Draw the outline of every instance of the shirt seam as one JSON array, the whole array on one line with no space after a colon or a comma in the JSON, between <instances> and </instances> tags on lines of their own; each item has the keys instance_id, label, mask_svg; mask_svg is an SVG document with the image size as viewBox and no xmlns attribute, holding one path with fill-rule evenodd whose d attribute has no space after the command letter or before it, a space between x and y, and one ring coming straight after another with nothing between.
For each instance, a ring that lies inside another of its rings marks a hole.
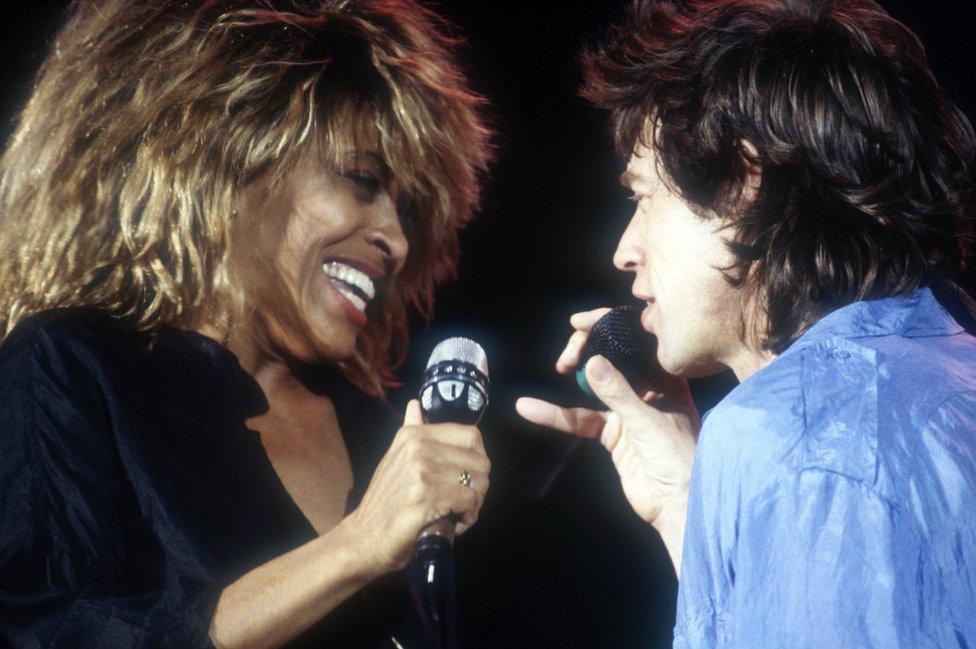
<instances>
[{"instance_id":1,"label":"shirt seam","mask_svg":"<svg viewBox=\"0 0 976 649\"><path fill-rule=\"evenodd\" d=\"M37 357L39 353L37 339L32 339L30 346L30 365L28 395L30 404L29 429L25 430L21 429L18 434L21 435L21 442L24 446L29 466L30 483L29 488L29 515L33 512L41 511L41 486L38 474L39 458L36 436L28 433L37 430ZM32 527L28 540L32 546L37 544L37 530Z\"/></svg>"},{"instance_id":2,"label":"shirt seam","mask_svg":"<svg viewBox=\"0 0 976 649\"><path fill-rule=\"evenodd\" d=\"M937 403L928 413L921 428L923 431L929 429L936 414L951 401L963 395L967 395L976 396L976 390L970 389L963 389L952 393ZM918 438L916 438L916 444L917 442Z\"/></svg>"},{"instance_id":3,"label":"shirt seam","mask_svg":"<svg viewBox=\"0 0 976 649\"><path fill-rule=\"evenodd\" d=\"M778 486L784 481L791 478L798 478L806 473L817 473L833 477L857 487L861 491L868 493L875 497L891 511L901 515L901 510L896 503L873 486L868 484L863 480L857 479L844 473L823 467L814 466L797 467L782 467L756 494L752 496L744 503L743 510L750 511L756 506L769 500L770 496L769 492Z\"/></svg>"},{"instance_id":4,"label":"shirt seam","mask_svg":"<svg viewBox=\"0 0 976 649\"><path fill-rule=\"evenodd\" d=\"M31 410L30 429L35 432L38 430L37 421L37 392L38 358L42 352L39 340L40 336L46 333L39 327L36 335L31 337L30 344L31 379L30 392L30 406ZM35 501L32 505L36 507L35 511L40 512L45 510L41 507L42 491L38 475L39 463L36 435L29 435L32 439L24 441L29 444L30 450L31 473L33 485L32 494ZM63 632L71 610L74 605L73 603L62 611L56 624L52 625L52 639L57 639ZM56 537L64 545L67 541L64 536L55 526L46 525L52 544L46 556L50 560L50 552L54 551ZM72 592L64 584L52 585L55 590L63 595ZM45 489L42 497L47 500L51 500Z\"/></svg>"}]
</instances>

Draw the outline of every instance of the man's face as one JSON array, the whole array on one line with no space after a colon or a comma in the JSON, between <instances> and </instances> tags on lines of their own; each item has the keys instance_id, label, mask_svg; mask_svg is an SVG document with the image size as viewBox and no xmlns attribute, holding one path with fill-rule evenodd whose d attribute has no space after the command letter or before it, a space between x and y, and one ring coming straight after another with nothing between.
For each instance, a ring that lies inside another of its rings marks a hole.
<instances>
[{"instance_id":1,"label":"man's face","mask_svg":"<svg viewBox=\"0 0 976 649\"><path fill-rule=\"evenodd\" d=\"M713 374L730 365L743 348L741 336L743 317L741 291L730 286L720 269L729 268L735 259L725 244L733 232L723 228L729 222L717 216L701 217L692 212L684 201L669 189L657 171L655 153L638 142L620 182L633 191L637 208L619 242L613 262L618 269L635 273L632 294L648 303L641 317L643 327L658 337L658 358L665 371L685 377L697 377Z\"/></svg>"}]
</instances>

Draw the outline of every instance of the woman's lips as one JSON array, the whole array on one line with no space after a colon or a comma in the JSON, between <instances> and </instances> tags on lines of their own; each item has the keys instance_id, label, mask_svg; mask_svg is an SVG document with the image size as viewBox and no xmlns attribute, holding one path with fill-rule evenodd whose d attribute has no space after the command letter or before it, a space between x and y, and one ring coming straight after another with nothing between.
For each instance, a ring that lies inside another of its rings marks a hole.
<instances>
[{"instance_id":1,"label":"woman's lips","mask_svg":"<svg viewBox=\"0 0 976 649\"><path fill-rule=\"evenodd\" d=\"M360 328L365 327L368 323L368 319L365 313L354 305L351 301L344 296L338 287L337 281L326 276L327 284L329 289L337 301L344 312L355 325Z\"/></svg>"}]
</instances>

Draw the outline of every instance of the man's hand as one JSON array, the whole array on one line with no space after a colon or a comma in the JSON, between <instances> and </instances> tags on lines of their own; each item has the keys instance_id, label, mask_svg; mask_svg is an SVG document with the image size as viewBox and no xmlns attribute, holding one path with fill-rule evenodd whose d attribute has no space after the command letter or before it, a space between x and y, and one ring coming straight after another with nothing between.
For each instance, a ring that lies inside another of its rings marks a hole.
<instances>
[{"instance_id":1,"label":"man's hand","mask_svg":"<svg viewBox=\"0 0 976 649\"><path fill-rule=\"evenodd\" d=\"M537 399L525 397L518 400L516 408L520 415L533 423L587 438L598 439L609 452L621 479L624 492L631 505L640 517L657 528L663 535L683 532L684 511L699 425L699 418L685 379L665 374L644 395L638 396L620 373L604 357L596 356L585 365L587 379L596 396L608 407L608 413L584 408L565 408ZM605 308L573 315L570 321L576 330L556 363L557 371L566 375L576 370L591 327L610 310Z\"/></svg>"}]
</instances>

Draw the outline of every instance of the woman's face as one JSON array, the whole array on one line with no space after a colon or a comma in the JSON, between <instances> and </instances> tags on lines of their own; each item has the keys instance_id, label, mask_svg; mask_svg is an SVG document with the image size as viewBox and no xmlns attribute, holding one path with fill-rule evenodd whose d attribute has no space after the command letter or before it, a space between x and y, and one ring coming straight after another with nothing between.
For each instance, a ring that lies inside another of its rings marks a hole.
<instances>
[{"instance_id":1,"label":"woman's face","mask_svg":"<svg viewBox=\"0 0 976 649\"><path fill-rule=\"evenodd\" d=\"M310 363L337 362L353 355L357 339L393 276L401 270L409 248L396 211L398 189L381 157L375 138L360 138L355 148L340 152L338 169L331 163L309 154L275 188L264 178L247 186L239 197L237 218L232 233L232 274L243 290L249 316L244 327L252 342L275 356Z\"/></svg>"}]
</instances>

